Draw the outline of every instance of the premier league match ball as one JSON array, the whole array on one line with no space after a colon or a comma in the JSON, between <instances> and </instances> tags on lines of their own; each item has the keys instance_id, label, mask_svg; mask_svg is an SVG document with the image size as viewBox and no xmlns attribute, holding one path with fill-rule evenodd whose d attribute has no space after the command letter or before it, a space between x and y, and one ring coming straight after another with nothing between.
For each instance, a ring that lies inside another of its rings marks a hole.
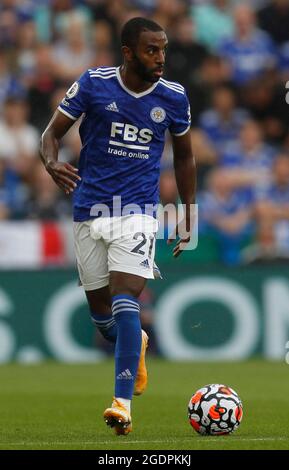
<instances>
[{"instance_id":1,"label":"premier league match ball","mask_svg":"<svg viewBox=\"0 0 289 470\"><path fill-rule=\"evenodd\" d=\"M237 393L230 387L220 384L211 384L205 386L196 392L192 397L188 405L188 415L190 424L196 431L202 435L225 435L233 432L239 427L243 414L243 408L242 403Z\"/></svg>"}]
</instances>

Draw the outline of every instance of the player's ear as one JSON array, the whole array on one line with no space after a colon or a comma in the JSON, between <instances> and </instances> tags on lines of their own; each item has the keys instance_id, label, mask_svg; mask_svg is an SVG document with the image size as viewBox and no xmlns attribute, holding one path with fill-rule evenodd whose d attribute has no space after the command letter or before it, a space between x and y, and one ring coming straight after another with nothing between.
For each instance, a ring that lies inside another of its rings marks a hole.
<instances>
[{"instance_id":1,"label":"player's ear","mask_svg":"<svg viewBox=\"0 0 289 470\"><path fill-rule=\"evenodd\" d=\"M127 46L122 46L122 51L124 58L127 62L131 62L133 58L133 53L132 49L131 49Z\"/></svg>"}]
</instances>

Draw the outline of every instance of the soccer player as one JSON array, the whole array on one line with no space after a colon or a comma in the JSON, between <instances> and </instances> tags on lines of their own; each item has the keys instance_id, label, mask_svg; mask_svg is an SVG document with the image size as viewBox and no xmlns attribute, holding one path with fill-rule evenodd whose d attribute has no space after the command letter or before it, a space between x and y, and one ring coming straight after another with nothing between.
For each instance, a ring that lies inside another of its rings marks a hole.
<instances>
[{"instance_id":1,"label":"soccer player","mask_svg":"<svg viewBox=\"0 0 289 470\"><path fill-rule=\"evenodd\" d=\"M190 138L190 109L184 88L179 84L162 79L168 42L164 30L155 22L142 18L133 18L124 25L121 35L122 49L124 61L120 67L100 67L88 70L70 87L43 134L40 153L43 163L57 185L67 194L73 192L75 249L80 279L86 294L92 319L105 338L115 344L115 396L111 406L104 411L104 420L118 434L127 434L132 430L131 409L132 394L139 395L145 390L147 383L145 356L148 339L140 324L138 298L144 287L147 279L154 278L154 260L155 238L158 227L155 208L158 202L160 161L164 145L165 133L168 128L171 133L173 142L175 174L180 197L185 208L184 220L187 228L191 226L191 209L195 196L195 167ZM82 117L80 132L82 146L78 169L58 161L58 142L78 118ZM173 256L178 257L190 237L183 237L174 245Z\"/></svg>"}]
</instances>

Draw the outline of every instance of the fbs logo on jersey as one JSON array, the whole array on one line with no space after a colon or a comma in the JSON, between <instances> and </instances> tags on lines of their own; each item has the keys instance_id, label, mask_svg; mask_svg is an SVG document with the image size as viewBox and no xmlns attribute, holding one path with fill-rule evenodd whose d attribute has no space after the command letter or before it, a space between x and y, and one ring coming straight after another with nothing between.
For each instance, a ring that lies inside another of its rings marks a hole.
<instances>
[{"instance_id":1,"label":"fbs logo on jersey","mask_svg":"<svg viewBox=\"0 0 289 470\"><path fill-rule=\"evenodd\" d=\"M152 120L157 123L159 123L163 122L166 116L166 113L164 109L160 107L154 107L151 111L150 115Z\"/></svg>"},{"instance_id":2,"label":"fbs logo on jersey","mask_svg":"<svg viewBox=\"0 0 289 470\"><path fill-rule=\"evenodd\" d=\"M150 129L146 128L139 129L139 128L130 124L126 124L117 122L112 122L111 127L111 138L122 137L123 143L114 141L110 141L109 144L114 144L120 146L127 146L131 148L135 148L141 150L149 150L149 147L145 147L140 145L136 146L130 146L126 144L130 143L147 144L152 140L153 133Z\"/></svg>"}]
</instances>

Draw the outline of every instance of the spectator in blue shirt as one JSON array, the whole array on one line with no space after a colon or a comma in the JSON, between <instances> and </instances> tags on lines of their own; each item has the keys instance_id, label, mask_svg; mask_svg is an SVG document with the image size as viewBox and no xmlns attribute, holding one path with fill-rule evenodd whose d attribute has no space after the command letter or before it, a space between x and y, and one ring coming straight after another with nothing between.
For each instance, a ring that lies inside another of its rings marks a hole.
<instances>
[{"instance_id":1,"label":"spectator in blue shirt","mask_svg":"<svg viewBox=\"0 0 289 470\"><path fill-rule=\"evenodd\" d=\"M0 221L3 220L8 219L10 214L9 202L9 189L7 186L7 182L5 177L5 173L4 162L0 162Z\"/></svg>"},{"instance_id":2,"label":"spectator in blue shirt","mask_svg":"<svg viewBox=\"0 0 289 470\"><path fill-rule=\"evenodd\" d=\"M227 264L235 264L239 262L242 245L247 241L252 232L252 224L251 220L252 208L252 199L247 191L234 189L230 176L226 169L218 168L213 170L208 177L207 190L199 196L199 229L201 233L207 233L215 235L219 243L220 248L221 260Z\"/></svg>"},{"instance_id":3,"label":"spectator in blue shirt","mask_svg":"<svg viewBox=\"0 0 289 470\"><path fill-rule=\"evenodd\" d=\"M262 129L258 122L253 120L247 120L244 124L240 132L239 140L233 144L228 146L226 150L221 157L220 164L230 170L230 174L235 187L251 188L258 186L264 186L268 181L271 175L272 167L276 150L264 142Z\"/></svg>"},{"instance_id":4,"label":"spectator in blue shirt","mask_svg":"<svg viewBox=\"0 0 289 470\"><path fill-rule=\"evenodd\" d=\"M0 220L11 219L16 219L25 217L26 215L27 190L21 181L18 175L11 169L6 166L4 161L0 159Z\"/></svg>"},{"instance_id":5,"label":"spectator in blue shirt","mask_svg":"<svg viewBox=\"0 0 289 470\"><path fill-rule=\"evenodd\" d=\"M279 68L284 79L287 80L289 79L289 41L287 41L280 47L279 54Z\"/></svg>"},{"instance_id":6,"label":"spectator in blue shirt","mask_svg":"<svg viewBox=\"0 0 289 470\"><path fill-rule=\"evenodd\" d=\"M276 247L281 250L286 251L289 255L289 154L283 153L276 157L273 167L273 175L271 183L261 191L256 191L256 214L260 230L271 231L274 238Z\"/></svg>"},{"instance_id":7,"label":"spectator in blue shirt","mask_svg":"<svg viewBox=\"0 0 289 470\"><path fill-rule=\"evenodd\" d=\"M234 11L235 27L236 31L234 35L223 41L219 49L220 55L226 58L231 68L231 76L233 81L239 86L243 86L251 80L262 76L264 72L275 68L277 61L277 53L272 40L266 33L258 29L256 25L256 18L253 9L247 4L239 4Z\"/></svg>"},{"instance_id":8,"label":"spectator in blue shirt","mask_svg":"<svg viewBox=\"0 0 289 470\"><path fill-rule=\"evenodd\" d=\"M241 127L249 117L249 113L245 110L236 107L236 97L234 91L229 86L221 85L214 90L212 101L212 108L202 113L200 117L199 124L201 128L207 135L218 151L222 152L227 145L237 140Z\"/></svg>"},{"instance_id":9,"label":"spectator in blue shirt","mask_svg":"<svg viewBox=\"0 0 289 470\"><path fill-rule=\"evenodd\" d=\"M4 49L0 47L0 114L1 114L4 103L8 97L25 97L26 92L21 84L11 72L9 68L7 58L7 54Z\"/></svg>"}]
</instances>

